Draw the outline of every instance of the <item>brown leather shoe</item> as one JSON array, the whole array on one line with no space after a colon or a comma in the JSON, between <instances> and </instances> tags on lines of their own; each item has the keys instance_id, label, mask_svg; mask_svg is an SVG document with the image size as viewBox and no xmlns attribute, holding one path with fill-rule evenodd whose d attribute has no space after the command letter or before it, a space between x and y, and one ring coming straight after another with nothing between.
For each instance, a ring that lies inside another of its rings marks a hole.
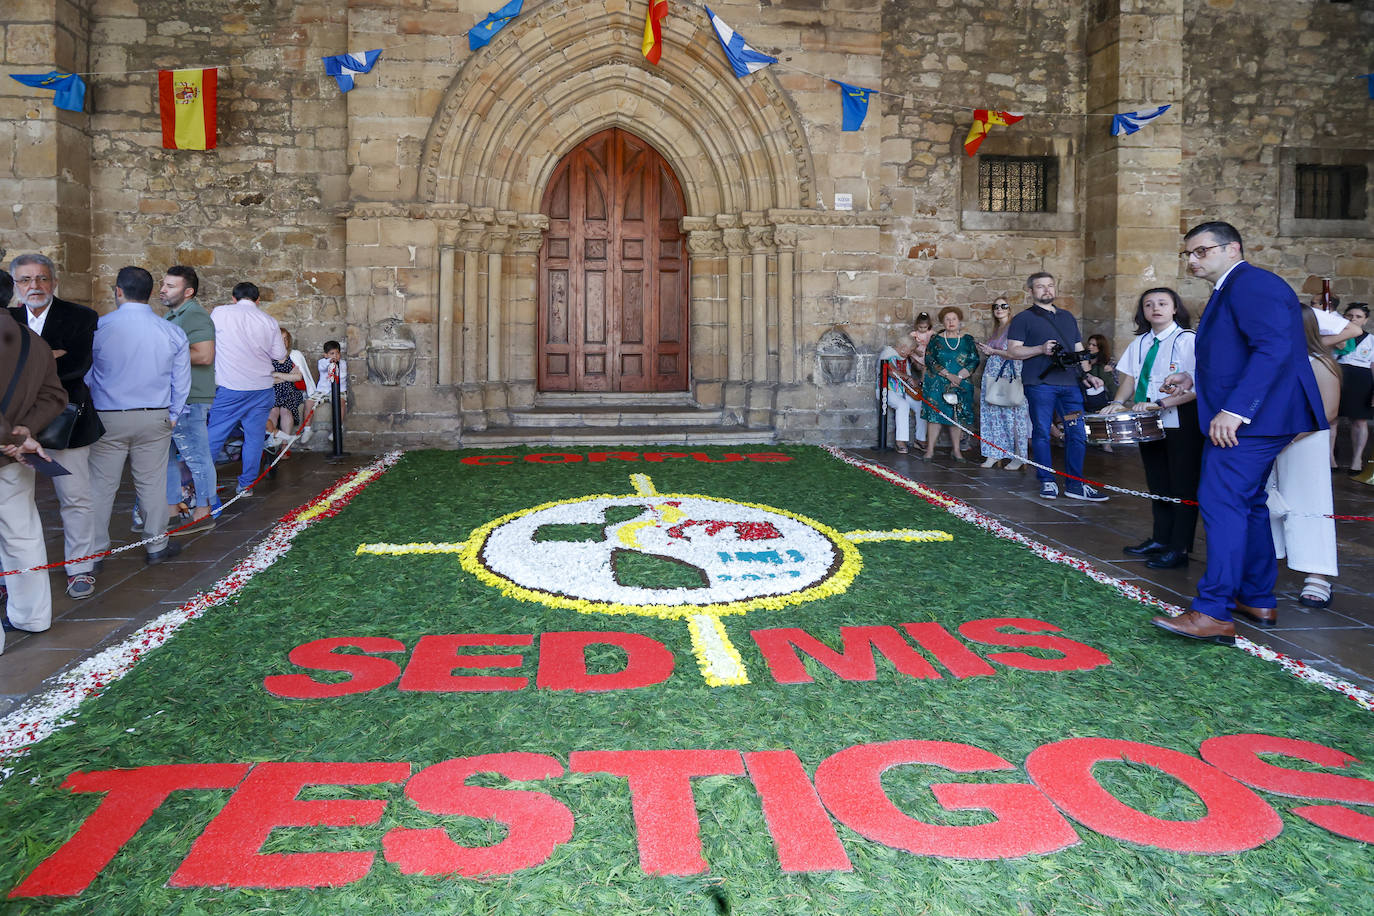
<instances>
[{"instance_id":1,"label":"brown leather shoe","mask_svg":"<svg viewBox=\"0 0 1374 916\"><path fill-rule=\"evenodd\" d=\"M1235 613L1245 617L1254 625L1261 628L1271 628L1277 626L1277 613L1276 608L1256 608L1237 602L1234 609Z\"/></svg>"},{"instance_id":2,"label":"brown leather shoe","mask_svg":"<svg viewBox=\"0 0 1374 916\"><path fill-rule=\"evenodd\" d=\"M1190 611L1178 617L1168 617L1156 616L1151 619L1151 624L1174 633L1194 639L1211 640L1224 645L1235 645L1235 627L1233 621L1222 621L1200 612Z\"/></svg>"}]
</instances>

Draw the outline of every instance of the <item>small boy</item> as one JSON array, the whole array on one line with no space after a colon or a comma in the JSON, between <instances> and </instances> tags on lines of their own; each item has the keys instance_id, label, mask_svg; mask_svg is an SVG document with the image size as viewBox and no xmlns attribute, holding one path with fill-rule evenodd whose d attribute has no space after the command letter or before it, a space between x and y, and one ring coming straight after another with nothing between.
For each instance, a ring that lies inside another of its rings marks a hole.
<instances>
[{"instance_id":1,"label":"small boy","mask_svg":"<svg viewBox=\"0 0 1374 916\"><path fill-rule=\"evenodd\" d=\"M341 345L338 341L330 340L324 344L324 357L318 360L317 371L319 385L328 391L332 377L337 374L340 388L339 410L341 420L346 417L348 401L348 377L346 360L342 358Z\"/></svg>"}]
</instances>

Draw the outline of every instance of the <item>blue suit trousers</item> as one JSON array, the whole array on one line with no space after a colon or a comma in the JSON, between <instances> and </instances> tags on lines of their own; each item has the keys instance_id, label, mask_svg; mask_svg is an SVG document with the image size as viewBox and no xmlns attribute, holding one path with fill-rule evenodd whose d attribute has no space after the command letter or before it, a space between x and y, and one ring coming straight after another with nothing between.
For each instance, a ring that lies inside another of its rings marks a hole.
<instances>
[{"instance_id":1,"label":"blue suit trousers","mask_svg":"<svg viewBox=\"0 0 1374 916\"><path fill-rule=\"evenodd\" d=\"M1237 602L1256 608L1276 608L1274 592L1277 575L1277 563L1270 525L1265 485L1276 457L1292 439L1292 435L1273 436L1240 436L1235 447L1220 448L1207 441L1204 447L1198 493L1200 512L1206 531L1206 567L1190 608L1223 621L1232 619L1232 610Z\"/></svg>"}]
</instances>

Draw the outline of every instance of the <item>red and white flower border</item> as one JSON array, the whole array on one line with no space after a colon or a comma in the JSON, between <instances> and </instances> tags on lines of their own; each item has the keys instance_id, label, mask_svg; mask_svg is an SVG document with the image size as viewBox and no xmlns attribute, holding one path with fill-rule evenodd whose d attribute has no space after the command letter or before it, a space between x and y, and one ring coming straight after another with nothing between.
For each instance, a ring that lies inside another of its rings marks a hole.
<instances>
[{"instance_id":1,"label":"red and white flower border","mask_svg":"<svg viewBox=\"0 0 1374 916\"><path fill-rule=\"evenodd\" d=\"M850 455L835 447L826 446L824 450L842 462L860 469L903 489L996 536L1020 544L1044 559L1076 569L1095 581L1116 589L1125 597L1173 616L1185 613L1184 609L1161 600L1135 585L1107 574L1080 558L1062 552L1029 538L956 498L907 478L888 468ZM1237 637L1235 646L1262 660L1278 663L1293 676L1340 693L1368 711L1374 711L1374 694L1261 644L1255 643L1243 637Z\"/></svg>"},{"instance_id":2,"label":"red and white flower border","mask_svg":"<svg viewBox=\"0 0 1374 916\"><path fill-rule=\"evenodd\" d=\"M146 624L122 643L106 649L60 675L57 684L0 719L0 783L9 778L19 757L31 746L74 721L81 703L99 694L130 671L146 654L169 641L182 625L237 595L250 580L286 554L296 536L319 520L332 517L401 458L402 452L393 451L340 479L315 498L286 514L260 543L222 579L181 606Z\"/></svg>"}]
</instances>

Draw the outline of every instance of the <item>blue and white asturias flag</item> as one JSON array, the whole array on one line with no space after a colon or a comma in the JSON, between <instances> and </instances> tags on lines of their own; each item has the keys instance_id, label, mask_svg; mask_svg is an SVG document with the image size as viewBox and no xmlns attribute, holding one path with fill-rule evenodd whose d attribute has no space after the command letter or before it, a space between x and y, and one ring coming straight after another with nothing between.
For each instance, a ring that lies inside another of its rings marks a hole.
<instances>
[{"instance_id":1,"label":"blue and white asturias flag","mask_svg":"<svg viewBox=\"0 0 1374 916\"><path fill-rule=\"evenodd\" d=\"M521 13L524 0L510 0L503 7L487 16L484 20L469 30L468 34L470 51L474 51L487 45L495 35Z\"/></svg>"},{"instance_id":2,"label":"blue and white asturias flag","mask_svg":"<svg viewBox=\"0 0 1374 916\"><path fill-rule=\"evenodd\" d=\"M1143 124L1160 116L1172 106L1165 104L1151 111L1143 112L1129 112L1112 115L1111 134L1116 137L1124 131L1128 135L1139 131Z\"/></svg>"},{"instance_id":3,"label":"blue and white asturias flag","mask_svg":"<svg viewBox=\"0 0 1374 916\"><path fill-rule=\"evenodd\" d=\"M866 116L869 100L869 96L877 90L845 84L837 80L830 80L840 87L842 104L842 131L856 131L860 129Z\"/></svg>"},{"instance_id":4,"label":"blue and white asturias flag","mask_svg":"<svg viewBox=\"0 0 1374 916\"><path fill-rule=\"evenodd\" d=\"M322 58L327 75L333 76L342 92L347 92L355 86L354 74L368 73L381 55L381 49L362 52L352 52L339 55L327 56Z\"/></svg>"},{"instance_id":5,"label":"blue and white asturias flag","mask_svg":"<svg viewBox=\"0 0 1374 916\"><path fill-rule=\"evenodd\" d=\"M735 32L706 6L708 17L737 78L741 78L762 69L770 64L777 62L777 58L759 52L747 44L743 38Z\"/></svg>"},{"instance_id":6,"label":"blue and white asturias flag","mask_svg":"<svg viewBox=\"0 0 1374 916\"><path fill-rule=\"evenodd\" d=\"M84 110L85 84L79 75L53 71L47 74L35 75L21 74L11 74L11 78L29 87L55 90L54 106L59 109L80 112Z\"/></svg>"}]
</instances>

